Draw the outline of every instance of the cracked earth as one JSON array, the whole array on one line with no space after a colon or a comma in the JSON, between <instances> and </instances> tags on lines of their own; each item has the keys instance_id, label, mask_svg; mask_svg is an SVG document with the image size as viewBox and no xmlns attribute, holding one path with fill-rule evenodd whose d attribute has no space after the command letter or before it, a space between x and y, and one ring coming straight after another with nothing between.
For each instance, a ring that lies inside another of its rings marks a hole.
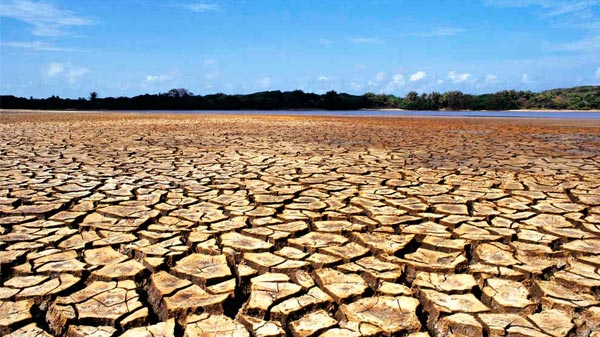
<instances>
[{"instance_id":1,"label":"cracked earth","mask_svg":"<svg viewBox=\"0 0 600 337\"><path fill-rule=\"evenodd\" d=\"M293 336L297 337L368 336L600 336L600 121L432 118L366 118L263 116L1 113L0 118L0 334L8 336L151 336Z\"/></svg>"}]
</instances>

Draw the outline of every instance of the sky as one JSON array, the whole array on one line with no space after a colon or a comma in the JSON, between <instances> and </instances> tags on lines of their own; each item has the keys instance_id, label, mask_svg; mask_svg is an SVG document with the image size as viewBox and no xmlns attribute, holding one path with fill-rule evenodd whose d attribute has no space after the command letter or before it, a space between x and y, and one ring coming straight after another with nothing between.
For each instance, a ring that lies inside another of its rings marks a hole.
<instances>
[{"instance_id":1,"label":"sky","mask_svg":"<svg viewBox=\"0 0 600 337\"><path fill-rule=\"evenodd\" d=\"M447 0L443 1L375 0L301 0L173 0L153 1L135 0L69 1L0 0L0 93L28 97L87 97L92 90L103 97L165 92L172 88L185 88L196 94L226 93L239 94L270 90L301 90L320 93L330 90L359 94L367 92L403 95L410 91L422 92L459 90L475 94L510 89L539 91L553 88L600 84L600 0Z\"/></svg>"}]
</instances>

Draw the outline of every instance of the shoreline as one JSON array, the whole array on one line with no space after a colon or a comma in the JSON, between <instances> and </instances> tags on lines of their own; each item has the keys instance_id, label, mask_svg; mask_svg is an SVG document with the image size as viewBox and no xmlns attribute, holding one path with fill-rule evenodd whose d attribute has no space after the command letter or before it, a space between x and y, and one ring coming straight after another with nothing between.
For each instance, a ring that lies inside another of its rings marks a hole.
<instances>
[{"instance_id":1,"label":"shoreline","mask_svg":"<svg viewBox=\"0 0 600 337\"><path fill-rule=\"evenodd\" d=\"M376 111L389 112L405 112L409 113L430 112L450 113L473 112L487 112L491 113L506 112L530 112L553 113L564 113L568 112L581 113L600 113L600 109L579 110L569 109L521 109L499 110L410 110L398 108L384 108L380 109L339 110L307 109L288 109L266 110L243 109L231 110L180 110L168 109L162 110L158 109L132 110L119 109L113 110L86 110L60 109L56 110L52 109L0 109L0 113L21 113L38 112L61 113L125 113L129 112L134 113L139 112L176 113L191 112L217 114L222 111L224 115L233 112L239 112L242 114L245 112L263 112L267 113L272 112L315 112L326 113L328 112L337 113L363 111L376 112Z\"/></svg>"},{"instance_id":2,"label":"shoreline","mask_svg":"<svg viewBox=\"0 0 600 337\"><path fill-rule=\"evenodd\" d=\"M414 112L425 111L448 112L473 112L477 111L484 112L504 112L502 111L511 112L542 112L546 113L557 112L587 112L596 113L600 112L600 109L577 110L573 109L564 109L560 110L554 109L521 109L499 110L410 110L398 108L386 108L384 109L362 109L359 111L395 111ZM344 111L343 109L339 111Z\"/></svg>"},{"instance_id":3,"label":"shoreline","mask_svg":"<svg viewBox=\"0 0 600 337\"><path fill-rule=\"evenodd\" d=\"M570 112L577 112L586 113L584 112L596 113L600 112L600 109L579 110L569 109L558 110L554 109L515 109L513 110L504 110L502 111L519 112ZM489 110L487 111L491 111L493 110Z\"/></svg>"},{"instance_id":4,"label":"shoreline","mask_svg":"<svg viewBox=\"0 0 600 337\"><path fill-rule=\"evenodd\" d=\"M442 124L446 121L470 121L476 123L484 123L488 121L495 121L503 123L521 123L529 122L553 125L572 126L580 126L585 125L586 128L600 128L600 113L592 116L585 116L581 114L573 116L524 115L520 116L514 115L490 115L480 114L476 115L456 114L388 114L384 113L376 114L359 113L353 114L318 113L312 114L288 113L268 113L268 111L259 111L253 114L237 111L206 113L179 113L171 111L154 111L150 112L140 111L84 111L62 110L22 110L18 111L0 111L0 123L24 117L33 121L57 118L61 120L65 119L72 120L120 119L139 118L150 120L187 120L191 121L200 119L205 120L238 120L242 119L248 121L273 120L289 121L294 120L298 121L303 120L326 121L355 121L356 126L366 121L398 121L402 120L407 121L428 120L434 123Z\"/></svg>"},{"instance_id":5,"label":"shoreline","mask_svg":"<svg viewBox=\"0 0 600 337\"><path fill-rule=\"evenodd\" d=\"M59 115L72 116L79 115L83 118L85 116L118 115L125 116L129 115L150 116L177 116L181 119L185 116L208 116L212 117L221 116L236 116L249 118L270 117L316 118L340 118L405 119L468 119L472 120L481 119L530 120L583 121L600 121L600 111L530 110L478 111L467 110L457 111L440 110L430 111L408 110L304 110L34 110L22 109L18 110L8 109L0 109L0 117L16 116L20 115L39 116Z\"/></svg>"}]
</instances>

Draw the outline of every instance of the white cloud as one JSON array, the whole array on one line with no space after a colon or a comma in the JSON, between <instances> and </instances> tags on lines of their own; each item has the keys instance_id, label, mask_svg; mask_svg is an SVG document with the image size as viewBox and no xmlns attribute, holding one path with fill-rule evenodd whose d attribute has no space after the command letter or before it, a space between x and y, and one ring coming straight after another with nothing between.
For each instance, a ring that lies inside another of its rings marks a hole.
<instances>
[{"instance_id":1,"label":"white cloud","mask_svg":"<svg viewBox=\"0 0 600 337\"><path fill-rule=\"evenodd\" d=\"M173 77L171 75L165 74L161 74L157 75L147 75L145 79L145 82L150 83L161 83L169 80Z\"/></svg>"},{"instance_id":2,"label":"white cloud","mask_svg":"<svg viewBox=\"0 0 600 337\"><path fill-rule=\"evenodd\" d=\"M522 73L521 82L522 82L526 84L532 83L532 81L527 73L523 74Z\"/></svg>"},{"instance_id":3,"label":"white cloud","mask_svg":"<svg viewBox=\"0 0 600 337\"><path fill-rule=\"evenodd\" d=\"M203 60L203 64L201 66L202 70L204 73L204 77L206 80L210 80L214 79L218 77L220 73L220 70L218 64L218 60L217 60L213 58L207 58Z\"/></svg>"},{"instance_id":4,"label":"white cloud","mask_svg":"<svg viewBox=\"0 0 600 337\"><path fill-rule=\"evenodd\" d=\"M327 77L323 75L322 75L318 77L318 81L328 81L328 77Z\"/></svg>"},{"instance_id":5,"label":"white cloud","mask_svg":"<svg viewBox=\"0 0 600 337\"><path fill-rule=\"evenodd\" d=\"M75 26L83 26L95 24L93 20L78 15L72 11L59 8L49 3L24 0L14 0L0 3L0 16L6 17L25 22L33 27L32 34L38 36L49 36L53 37L65 35L67 28Z\"/></svg>"},{"instance_id":6,"label":"white cloud","mask_svg":"<svg viewBox=\"0 0 600 337\"><path fill-rule=\"evenodd\" d=\"M179 77L177 71L171 71L171 72L159 74L150 74L146 75L139 85L141 88L156 87L163 87L169 85L175 85L178 81Z\"/></svg>"},{"instance_id":7,"label":"white cloud","mask_svg":"<svg viewBox=\"0 0 600 337\"><path fill-rule=\"evenodd\" d=\"M46 74L48 78L56 78L60 76L65 78L69 83L74 84L82 77L90 71L88 68L79 66L74 66L69 62L63 62L65 63L57 62L52 62L47 66Z\"/></svg>"},{"instance_id":8,"label":"white cloud","mask_svg":"<svg viewBox=\"0 0 600 337\"><path fill-rule=\"evenodd\" d=\"M465 29L456 27L439 27L433 29L429 31L420 32L412 34L413 36L424 37L441 37L452 36L465 31Z\"/></svg>"},{"instance_id":9,"label":"white cloud","mask_svg":"<svg viewBox=\"0 0 600 337\"><path fill-rule=\"evenodd\" d=\"M497 79L497 75L493 74L487 74L485 77L485 82L489 83L492 82L496 81Z\"/></svg>"},{"instance_id":10,"label":"white cloud","mask_svg":"<svg viewBox=\"0 0 600 337\"><path fill-rule=\"evenodd\" d=\"M333 43L330 39L325 38L321 38L320 40L319 38L319 44L324 45L329 45Z\"/></svg>"},{"instance_id":11,"label":"white cloud","mask_svg":"<svg viewBox=\"0 0 600 337\"><path fill-rule=\"evenodd\" d=\"M6 42L0 42L0 46L5 47L11 48L22 49L37 51L73 51L73 49L55 46L49 43L40 41L10 41Z\"/></svg>"},{"instance_id":12,"label":"white cloud","mask_svg":"<svg viewBox=\"0 0 600 337\"><path fill-rule=\"evenodd\" d=\"M570 29L579 29L586 32L587 37L577 41L566 42L555 42L551 41L548 45L549 49L575 52L600 49L600 13L598 9L600 5L600 1L596 0L483 0L488 5L498 7L531 7L537 9L535 14L540 18L548 21L553 25Z\"/></svg>"},{"instance_id":13,"label":"white cloud","mask_svg":"<svg viewBox=\"0 0 600 337\"><path fill-rule=\"evenodd\" d=\"M392 78L392 82L395 84L403 84L405 83L404 78L405 77L401 74L395 74Z\"/></svg>"},{"instance_id":14,"label":"white cloud","mask_svg":"<svg viewBox=\"0 0 600 337\"><path fill-rule=\"evenodd\" d=\"M401 87L405 86L405 80L403 75L401 74L396 74L392 76L392 80L387 84L386 90L387 92L391 92L395 91Z\"/></svg>"},{"instance_id":15,"label":"white cloud","mask_svg":"<svg viewBox=\"0 0 600 337\"><path fill-rule=\"evenodd\" d=\"M368 87L372 89L370 90L380 90L380 88L386 83L382 83L385 81L386 77L386 73L382 71L376 73L373 79L369 80L366 85Z\"/></svg>"},{"instance_id":16,"label":"white cloud","mask_svg":"<svg viewBox=\"0 0 600 337\"><path fill-rule=\"evenodd\" d=\"M552 17L577 13L588 10L592 6L599 4L597 1L575 1L571 0L569 1L562 1L546 2L546 7L547 9L543 16Z\"/></svg>"},{"instance_id":17,"label":"white cloud","mask_svg":"<svg viewBox=\"0 0 600 337\"><path fill-rule=\"evenodd\" d=\"M600 22L598 15L597 8L600 2L596 0L484 0L484 3L490 6L510 8L511 7L534 7L539 9L537 14L540 18L551 20L552 23L571 28L578 28L586 30L596 30L600 28Z\"/></svg>"},{"instance_id":18,"label":"white cloud","mask_svg":"<svg viewBox=\"0 0 600 337\"><path fill-rule=\"evenodd\" d=\"M216 78L219 74L219 72L218 71L215 71L207 73L204 75L204 77L206 80L211 80Z\"/></svg>"},{"instance_id":19,"label":"white cloud","mask_svg":"<svg viewBox=\"0 0 600 337\"><path fill-rule=\"evenodd\" d=\"M475 78L473 82L475 84L475 88L480 89L494 86L498 84L498 76L495 74L490 73L485 75L483 81L479 81Z\"/></svg>"},{"instance_id":20,"label":"white cloud","mask_svg":"<svg viewBox=\"0 0 600 337\"><path fill-rule=\"evenodd\" d=\"M418 72L412 74L410 77L409 81L411 82L415 82L420 80L426 77L426 72L422 71L418 71Z\"/></svg>"},{"instance_id":21,"label":"white cloud","mask_svg":"<svg viewBox=\"0 0 600 337\"><path fill-rule=\"evenodd\" d=\"M89 69L84 67L71 67L67 72L65 76L70 83L75 83L83 76L89 72Z\"/></svg>"},{"instance_id":22,"label":"white cloud","mask_svg":"<svg viewBox=\"0 0 600 337\"><path fill-rule=\"evenodd\" d=\"M384 41L380 39L369 37L358 37L354 38L351 38L350 41L357 44L363 44L380 45L384 43Z\"/></svg>"},{"instance_id":23,"label":"white cloud","mask_svg":"<svg viewBox=\"0 0 600 337\"><path fill-rule=\"evenodd\" d=\"M600 79L600 67L598 67L595 72L595 77L598 79Z\"/></svg>"},{"instance_id":24,"label":"white cloud","mask_svg":"<svg viewBox=\"0 0 600 337\"><path fill-rule=\"evenodd\" d=\"M202 13L207 12L219 12L223 9L218 5L213 3L191 3L189 4L183 4L182 7L183 7L194 12Z\"/></svg>"},{"instance_id":25,"label":"white cloud","mask_svg":"<svg viewBox=\"0 0 600 337\"><path fill-rule=\"evenodd\" d=\"M352 90L357 91L362 89L363 87L364 86L359 83L355 81L352 82L351 81L349 85Z\"/></svg>"},{"instance_id":26,"label":"white cloud","mask_svg":"<svg viewBox=\"0 0 600 337\"><path fill-rule=\"evenodd\" d=\"M438 79L437 82L438 85L440 85L444 83L444 80L440 79Z\"/></svg>"},{"instance_id":27,"label":"white cloud","mask_svg":"<svg viewBox=\"0 0 600 337\"><path fill-rule=\"evenodd\" d=\"M580 12L594 7L598 2L594 0L520 0L485 0L484 2L488 5L498 7L526 7L535 6L544 9L542 15L551 17Z\"/></svg>"},{"instance_id":28,"label":"white cloud","mask_svg":"<svg viewBox=\"0 0 600 337\"><path fill-rule=\"evenodd\" d=\"M456 71L453 70L449 72L447 76L452 82L453 83L458 84L456 83L461 83L469 79L472 75L469 73L459 73Z\"/></svg>"},{"instance_id":29,"label":"white cloud","mask_svg":"<svg viewBox=\"0 0 600 337\"><path fill-rule=\"evenodd\" d=\"M272 83L272 79L271 78L267 76L259 80L259 86L264 89L266 89L270 87Z\"/></svg>"},{"instance_id":30,"label":"white cloud","mask_svg":"<svg viewBox=\"0 0 600 337\"><path fill-rule=\"evenodd\" d=\"M49 77L53 77L63 72L64 72L65 67L66 63L63 63L53 62L48 65L47 76Z\"/></svg>"},{"instance_id":31,"label":"white cloud","mask_svg":"<svg viewBox=\"0 0 600 337\"><path fill-rule=\"evenodd\" d=\"M582 51L596 49L600 49L600 34L595 36L591 37L577 41L566 43L558 44L552 48L558 50L571 51Z\"/></svg>"}]
</instances>

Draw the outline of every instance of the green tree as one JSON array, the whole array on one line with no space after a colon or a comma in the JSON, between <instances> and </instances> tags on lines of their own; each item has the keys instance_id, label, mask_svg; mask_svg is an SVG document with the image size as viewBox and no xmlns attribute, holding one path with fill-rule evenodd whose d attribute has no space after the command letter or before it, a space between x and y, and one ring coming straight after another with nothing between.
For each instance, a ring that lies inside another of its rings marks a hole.
<instances>
[{"instance_id":1,"label":"green tree","mask_svg":"<svg viewBox=\"0 0 600 337\"><path fill-rule=\"evenodd\" d=\"M430 103L430 109L437 110L442 108L442 95L438 92L432 92L429 96L428 98Z\"/></svg>"},{"instance_id":2,"label":"green tree","mask_svg":"<svg viewBox=\"0 0 600 337\"><path fill-rule=\"evenodd\" d=\"M193 93L188 90L184 88L173 88L175 89L171 89L167 94L167 96L177 98L184 97L193 96Z\"/></svg>"},{"instance_id":3,"label":"green tree","mask_svg":"<svg viewBox=\"0 0 600 337\"><path fill-rule=\"evenodd\" d=\"M451 110L458 110L465 109L466 107L466 101L465 96L462 92L458 91L452 91L444 93L443 98L446 107Z\"/></svg>"}]
</instances>

